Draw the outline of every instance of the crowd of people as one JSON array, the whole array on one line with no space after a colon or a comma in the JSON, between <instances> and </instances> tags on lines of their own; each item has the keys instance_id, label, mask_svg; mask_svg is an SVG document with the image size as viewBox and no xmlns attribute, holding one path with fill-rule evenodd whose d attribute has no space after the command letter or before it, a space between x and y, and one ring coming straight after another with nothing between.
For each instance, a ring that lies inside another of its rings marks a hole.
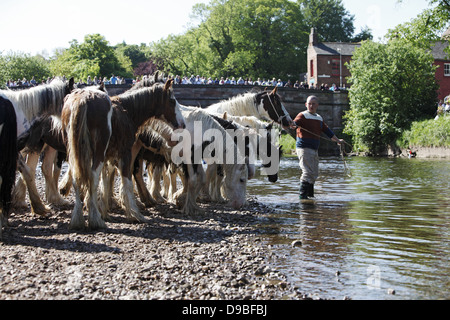
<instances>
[{"instance_id":1,"label":"crowd of people","mask_svg":"<svg viewBox=\"0 0 450 320\"><path fill-rule=\"evenodd\" d=\"M174 79L176 84L185 84L208 85L248 85L261 86L284 87L302 89L313 89L337 91L341 90L346 88L339 88L333 83L331 87L326 84L323 84L319 86L309 85L305 82L301 82L298 80L293 83L289 80L287 81L283 81L280 79L272 78L272 80L263 78L257 78L255 81L251 78L246 78L240 77L237 79L234 77L229 78L229 77L214 78L210 77L207 78L202 76L196 75L198 76L191 75L190 77L186 76L182 77L178 75Z\"/></svg>"},{"instance_id":2,"label":"crowd of people","mask_svg":"<svg viewBox=\"0 0 450 320\"><path fill-rule=\"evenodd\" d=\"M291 80L283 81L280 79L272 78L272 80L263 78L258 78L256 79L239 77L237 80L235 77L226 77L216 78L190 75L190 77L186 76L182 77L178 75L174 77L173 76L175 84L184 85L245 85L260 86L281 87L301 89L316 89L324 91L336 91L345 90L345 88L340 88L334 84L330 86L323 84L319 86L309 85L305 82L301 82L298 80L292 83ZM134 84L146 78L148 76L137 77L134 79L129 79L119 76L112 75L110 78L104 77L94 77L88 76L86 80L80 79L76 82L78 86L92 85L96 85L103 83L107 85ZM42 84L50 83L53 78L44 79L37 82L34 76L30 81L25 78L16 81L12 80L7 81L6 86L10 88L19 87L30 87ZM62 79L66 79L64 75Z\"/></svg>"}]
</instances>

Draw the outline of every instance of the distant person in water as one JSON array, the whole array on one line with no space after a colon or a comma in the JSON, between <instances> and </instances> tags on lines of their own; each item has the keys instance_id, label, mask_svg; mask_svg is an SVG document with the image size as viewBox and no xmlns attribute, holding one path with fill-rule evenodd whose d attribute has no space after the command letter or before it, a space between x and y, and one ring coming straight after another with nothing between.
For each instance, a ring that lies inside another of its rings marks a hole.
<instances>
[{"instance_id":1,"label":"distant person in water","mask_svg":"<svg viewBox=\"0 0 450 320\"><path fill-rule=\"evenodd\" d=\"M320 137L321 133L325 133L331 140L339 144L344 143L344 140L338 138L326 124L321 116L316 112L319 106L319 102L317 96L309 96L305 105L306 105L307 110L298 114L294 121L293 129L296 128L296 151L299 159L299 163L302 173L300 181L300 199L303 200L314 197L314 186L319 174L319 162L318 151L320 143Z\"/></svg>"}]
</instances>

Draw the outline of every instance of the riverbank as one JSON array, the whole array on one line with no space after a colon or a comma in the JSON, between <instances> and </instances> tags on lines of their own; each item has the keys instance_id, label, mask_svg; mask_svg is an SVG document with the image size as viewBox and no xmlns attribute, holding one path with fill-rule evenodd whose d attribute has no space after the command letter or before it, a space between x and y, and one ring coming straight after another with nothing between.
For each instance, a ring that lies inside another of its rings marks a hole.
<instances>
[{"instance_id":1,"label":"riverbank","mask_svg":"<svg viewBox=\"0 0 450 320\"><path fill-rule=\"evenodd\" d=\"M201 204L206 214L198 217L185 217L173 205L163 204L146 210L149 223L128 223L121 209L114 210L106 230L97 232L72 232L68 230L71 208L53 208L51 216L44 219L33 216L29 209L12 212L9 221L9 227L5 228L0 246L0 300L146 300L150 299L169 300L293 300L310 299L309 294L301 293L287 281L284 275L272 267L271 260L276 259L260 238L257 226L268 210L254 199L249 199L248 207L238 211L226 208L222 205ZM42 178L38 179L38 189L42 194L43 186Z\"/></svg>"},{"instance_id":2,"label":"riverbank","mask_svg":"<svg viewBox=\"0 0 450 320\"><path fill-rule=\"evenodd\" d=\"M437 158L435 159L444 158L450 158L450 148L442 147L412 147L411 150L414 157L421 158ZM409 151L408 149L401 149L402 153L401 156L403 156L408 157Z\"/></svg>"}]
</instances>

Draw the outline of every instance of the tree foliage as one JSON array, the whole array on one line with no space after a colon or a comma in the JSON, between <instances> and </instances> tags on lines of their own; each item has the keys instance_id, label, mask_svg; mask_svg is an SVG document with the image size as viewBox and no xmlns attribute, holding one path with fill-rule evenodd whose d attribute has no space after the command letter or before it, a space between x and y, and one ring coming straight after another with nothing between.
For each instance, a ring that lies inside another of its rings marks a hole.
<instances>
[{"instance_id":1,"label":"tree foliage","mask_svg":"<svg viewBox=\"0 0 450 320\"><path fill-rule=\"evenodd\" d=\"M218 77L224 76L237 77L297 79L301 73L306 72L306 54L311 27L316 27L324 41L349 41L371 38L370 30L366 29L356 36L352 36L354 31L353 18L344 7L341 0L212 0L207 4L200 3L194 6L192 14L193 27L180 35L171 35L151 44L129 45L122 43L113 46L100 34L87 34L82 42L71 40L69 48L57 50L49 60L41 59L47 76L59 76L74 77L85 81L88 76L109 77L113 74L125 77L139 76L158 69L170 74L190 75L195 74ZM12 65L9 57L0 56L0 63ZM26 73L18 67L14 74L20 74L22 78ZM6 68L1 68L0 76L6 79ZM26 56L27 62L33 57Z\"/></svg>"},{"instance_id":2,"label":"tree foliage","mask_svg":"<svg viewBox=\"0 0 450 320\"><path fill-rule=\"evenodd\" d=\"M344 132L352 135L355 147L376 154L382 154L388 146L393 144L405 129L408 129L412 122L426 115L430 116L434 113L437 100L437 85L435 79L435 68L432 64L434 60L430 52L401 39L397 39L384 44L366 41L355 52L349 67L351 74L349 81L352 85L349 94L351 109L344 117L346 121Z\"/></svg>"},{"instance_id":3,"label":"tree foliage","mask_svg":"<svg viewBox=\"0 0 450 320\"><path fill-rule=\"evenodd\" d=\"M417 46L428 49L437 41L442 40L441 36L450 26L450 2L443 0L429 0L431 7L426 9L414 19L409 22L397 26L388 32L387 37L389 39L403 39ZM447 52L450 57L450 46ZM450 41L450 38L444 40Z\"/></svg>"},{"instance_id":4,"label":"tree foliage","mask_svg":"<svg viewBox=\"0 0 450 320\"><path fill-rule=\"evenodd\" d=\"M286 79L293 78L298 79L299 74L306 71L306 54L308 43L308 37L311 27L319 27L319 33L325 36L327 41L351 41L354 30L353 22L354 17L348 14L340 0L317 0L311 1L297 0L297 2L286 0L212 0L207 4L198 4L194 6L192 16L194 20L199 22L198 27L192 28L185 33L177 36L172 35L155 43L151 44L153 60L165 71L174 74L204 74L218 77L222 76L280 78ZM370 32L367 28L359 37L370 38Z\"/></svg>"},{"instance_id":5,"label":"tree foliage","mask_svg":"<svg viewBox=\"0 0 450 320\"><path fill-rule=\"evenodd\" d=\"M37 82L43 79L47 79L51 74L48 64L44 58L41 55L31 56L25 53L11 52L4 55L0 55L0 83L3 87L7 80L16 80L25 78L31 80L34 76Z\"/></svg>"}]
</instances>

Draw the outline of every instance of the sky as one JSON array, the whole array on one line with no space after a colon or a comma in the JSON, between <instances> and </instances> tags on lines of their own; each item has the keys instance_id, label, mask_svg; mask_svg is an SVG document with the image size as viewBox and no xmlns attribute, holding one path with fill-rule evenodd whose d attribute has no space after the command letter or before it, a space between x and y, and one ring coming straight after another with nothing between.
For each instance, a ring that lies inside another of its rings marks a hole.
<instances>
[{"instance_id":1,"label":"sky","mask_svg":"<svg viewBox=\"0 0 450 320\"><path fill-rule=\"evenodd\" d=\"M192 6L198 3L209 3L209 0L75 0L70 1L62 0L0 0L0 11L2 15L0 22L0 52L6 53L11 51L51 56L55 48L68 48L70 40L75 39L82 43L86 34L100 33L112 46L124 41L128 44L135 44L148 43L159 40L171 34L181 34L185 32L191 20ZM356 34L366 25L371 29L375 41L381 39L389 29L401 23L408 22L428 7L428 0L404 0L400 3L396 0L378 0L374 1L358 0L342 0L343 5L355 18L354 24Z\"/></svg>"}]
</instances>

